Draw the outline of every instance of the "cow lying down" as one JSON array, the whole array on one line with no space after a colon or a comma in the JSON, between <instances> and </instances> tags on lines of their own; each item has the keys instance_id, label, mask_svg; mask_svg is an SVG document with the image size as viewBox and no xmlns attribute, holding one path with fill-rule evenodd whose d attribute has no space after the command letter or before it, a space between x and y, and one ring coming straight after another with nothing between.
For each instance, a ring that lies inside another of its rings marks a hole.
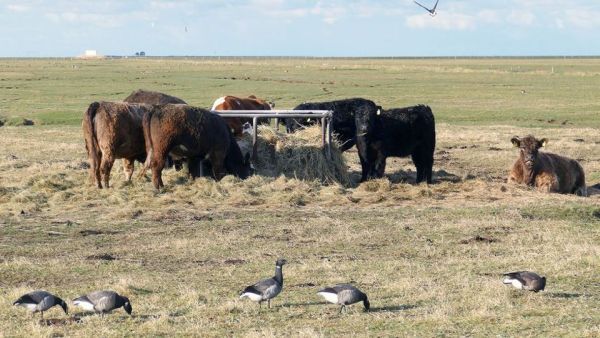
<instances>
[{"instance_id":1,"label":"cow lying down","mask_svg":"<svg viewBox=\"0 0 600 338\"><path fill-rule=\"evenodd\" d=\"M145 168L152 168L152 182L157 190L164 186L161 175L168 153L175 157L187 159L190 175L194 178L201 176L201 167L203 159L207 159L211 162L212 177L219 180L228 173L244 179L251 175L251 167L248 153L244 158L235 139L223 118L204 109L185 105L169 105L155 106L153 110L144 116L143 129L146 146L147 156Z\"/></svg>"},{"instance_id":2,"label":"cow lying down","mask_svg":"<svg viewBox=\"0 0 600 338\"><path fill-rule=\"evenodd\" d=\"M515 136L511 140L512 144L520 150L519 157L514 164L508 178L508 183L524 184L535 187L544 192L551 192L567 194L575 194L581 196L587 196L587 190L585 182L585 175L582 166L575 160L551 153L539 152L539 149L547 144L547 139L538 140L533 136L529 135L521 138Z\"/></svg>"},{"instance_id":3,"label":"cow lying down","mask_svg":"<svg viewBox=\"0 0 600 338\"><path fill-rule=\"evenodd\" d=\"M94 102L88 108L84 115L82 127L90 165L90 176L98 188L109 187L110 173L115 160L122 158L127 181L130 180L134 170L134 160L144 162L146 157L146 150L144 144L144 138L142 126L142 120L145 113L152 110L152 106L148 105L116 102Z\"/></svg>"}]
</instances>

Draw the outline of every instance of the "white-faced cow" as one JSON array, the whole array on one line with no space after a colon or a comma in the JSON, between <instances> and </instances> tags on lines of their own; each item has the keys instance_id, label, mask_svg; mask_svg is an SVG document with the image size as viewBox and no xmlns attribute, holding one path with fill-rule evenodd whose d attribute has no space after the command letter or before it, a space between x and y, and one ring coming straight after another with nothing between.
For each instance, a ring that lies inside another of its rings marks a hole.
<instances>
[{"instance_id":1,"label":"white-faced cow","mask_svg":"<svg viewBox=\"0 0 600 338\"><path fill-rule=\"evenodd\" d=\"M90 164L90 175L100 189L103 185L108 189L111 169L116 159L122 158L127 181L129 181L133 173L135 159L144 163L146 155L142 125L143 115L152 110L152 105L135 104L116 102L94 102L88 108L84 115L82 126L86 147Z\"/></svg>"},{"instance_id":2,"label":"white-faced cow","mask_svg":"<svg viewBox=\"0 0 600 338\"><path fill-rule=\"evenodd\" d=\"M183 105L170 105L154 106L153 110L144 116L143 125L144 136L148 155L145 168L151 168L153 184L157 190L164 186L161 175L168 154L186 158L188 162L188 167L192 178L199 177L201 161L207 158L211 163L213 179L220 180L227 172L243 179L248 177L252 172L248 153L244 158L236 141L223 118L204 109Z\"/></svg>"},{"instance_id":3,"label":"white-faced cow","mask_svg":"<svg viewBox=\"0 0 600 338\"><path fill-rule=\"evenodd\" d=\"M514 164L511 170L508 180L509 183L524 184L535 187L544 192L551 192L567 194L576 194L582 196L587 196L587 190L585 182L585 175L582 166L575 160L551 153L539 152L539 149L547 144L547 139L538 140L533 136L529 135L521 138L514 136L511 140L512 144L519 149L519 157Z\"/></svg>"},{"instance_id":4,"label":"white-faced cow","mask_svg":"<svg viewBox=\"0 0 600 338\"><path fill-rule=\"evenodd\" d=\"M230 110L270 110L274 107L273 103L260 99L253 95L252 95L247 98L241 98L233 96L226 96L218 98L213 104L211 110L221 110L225 111ZM243 125L248 122L252 123L252 118L224 117L233 134L237 138L241 138L244 129Z\"/></svg>"},{"instance_id":5,"label":"white-faced cow","mask_svg":"<svg viewBox=\"0 0 600 338\"><path fill-rule=\"evenodd\" d=\"M434 117L430 107L422 105L396 109L384 110L379 113L360 114L356 116L357 134L357 146L362 168L361 182L371 178L380 178L384 175L387 157L405 157L410 155L417 170L416 182L419 183L426 180L428 184L432 182L432 169L436 138Z\"/></svg>"}]
</instances>

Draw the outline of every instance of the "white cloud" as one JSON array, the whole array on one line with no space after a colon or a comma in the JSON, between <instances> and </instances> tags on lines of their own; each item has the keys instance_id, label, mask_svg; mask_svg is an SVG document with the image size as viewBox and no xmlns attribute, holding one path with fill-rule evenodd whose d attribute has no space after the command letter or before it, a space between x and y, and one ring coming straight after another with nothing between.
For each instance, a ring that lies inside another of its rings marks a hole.
<instances>
[{"instance_id":1,"label":"white cloud","mask_svg":"<svg viewBox=\"0 0 600 338\"><path fill-rule=\"evenodd\" d=\"M475 17L469 15L458 13L441 13L434 17L429 16L428 14L414 15L407 17L406 21L406 25L411 28L420 29L431 28L447 30L465 30L474 28L476 25Z\"/></svg>"},{"instance_id":2,"label":"white cloud","mask_svg":"<svg viewBox=\"0 0 600 338\"><path fill-rule=\"evenodd\" d=\"M585 9L571 9L565 11L565 16L564 21L573 26L579 28L587 29L596 28L600 27L600 11L589 10Z\"/></svg>"},{"instance_id":3,"label":"white cloud","mask_svg":"<svg viewBox=\"0 0 600 338\"><path fill-rule=\"evenodd\" d=\"M516 10L512 10L507 17L507 22L520 26L530 26L534 24L536 20L536 17L532 12L528 11Z\"/></svg>"},{"instance_id":4,"label":"white cloud","mask_svg":"<svg viewBox=\"0 0 600 338\"><path fill-rule=\"evenodd\" d=\"M18 12L16 13L26 12L30 10L30 7L26 5L20 4L10 4L6 6L7 9L12 12Z\"/></svg>"},{"instance_id":5,"label":"white cloud","mask_svg":"<svg viewBox=\"0 0 600 338\"><path fill-rule=\"evenodd\" d=\"M499 11L497 10L492 10L486 9L478 12L477 15L478 20L484 23L500 23L501 21L501 15Z\"/></svg>"}]
</instances>

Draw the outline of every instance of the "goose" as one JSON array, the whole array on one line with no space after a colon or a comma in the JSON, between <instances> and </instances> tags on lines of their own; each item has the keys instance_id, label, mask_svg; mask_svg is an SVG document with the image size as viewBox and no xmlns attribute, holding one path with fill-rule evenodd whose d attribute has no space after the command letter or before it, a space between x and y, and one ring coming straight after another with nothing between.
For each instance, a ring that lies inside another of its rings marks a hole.
<instances>
[{"instance_id":1,"label":"goose","mask_svg":"<svg viewBox=\"0 0 600 338\"><path fill-rule=\"evenodd\" d=\"M429 12L431 16L435 16L437 14L436 10L439 0L437 0L433 8L431 9L428 8L416 1L414 1L417 5L423 8Z\"/></svg>"},{"instance_id":2,"label":"goose","mask_svg":"<svg viewBox=\"0 0 600 338\"><path fill-rule=\"evenodd\" d=\"M21 306L27 309L32 312L32 318L36 312L40 312L41 316L41 319L43 319L43 313L53 307L58 305L61 306L65 313L68 314L68 308L66 302L57 296L53 295L46 291L41 290L37 290L26 294L22 296L13 303L14 306Z\"/></svg>"},{"instance_id":3,"label":"goose","mask_svg":"<svg viewBox=\"0 0 600 338\"><path fill-rule=\"evenodd\" d=\"M73 300L74 305L78 306L87 311L93 311L101 314L102 318L105 313L111 312L113 310L122 307L130 316L132 312L132 307L129 299L113 291L96 291L77 298Z\"/></svg>"},{"instance_id":4,"label":"goose","mask_svg":"<svg viewBox=\"0 0 600 338\"><path fill-rule=\"evenodd\" d=\"M341 305L339 313L341 314L343 310L347 311L346 306L362 301L366 312L370 310L370 304L367 295L363 292L357 288L352 285L348 284L339 284L332 287L327 287L319 291L317 294L323 297L328 302L335 304Z\"/></svg>"},{"instance_id":5,"label":"goose","mask_svg":"<svg viewBox=\"0 0 600 338\"><path fill-rule=\"evenodd\" d=\"M516 272L504 273L505 277L503 281L504 284L510 284L518 289L526 290L536 292L536 293L545 289L546 281L546 277L541 277L537 274L533 272L527 271L520 271Z\"/></svg>"},{"instance_id":6,"label":"goose","mask_svg":"<svg viewBox=\"0 0 600 338\"><path fill-rule=\"evenodd\" d=\"M240 295L240 299L246 297L251 300L259 303L259 308L261 308L261 303L266 300L268 304L268 308L271 308L270 300L278 295L282 291L283 285L283 277L282 268L287 262L284 258L279 258L276 262L275 276L271 278L265 279L258 282L245 288Z\"/></svg>"}]
</instances>

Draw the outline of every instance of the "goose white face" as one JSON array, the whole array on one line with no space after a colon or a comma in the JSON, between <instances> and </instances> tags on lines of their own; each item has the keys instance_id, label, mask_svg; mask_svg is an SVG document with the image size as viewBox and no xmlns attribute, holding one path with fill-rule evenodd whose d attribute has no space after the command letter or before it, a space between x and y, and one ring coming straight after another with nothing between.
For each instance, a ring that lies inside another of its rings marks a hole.
<instances>
[{"instance_id":1,"label":"goose white face","mask_svg":"<svg viewBox=\"0 0 600 338\"><path fill-rule=\"evenodd\" d=\"M337 304L338 302L338 295L334 293L324 292L318 292L319 295L323 297L326 301L330 303Z\"/></svg>"},{"instance_id":2,"label":"goose white face","mask_svg":"<svg viewBox=\"0 0 600 338\"><path fill-rule=\"evenodd\" d=\"M94 311L94 305L88 302L82 301L74 301L74 305L78 306L84 310L87 311Z\"/></svg>"}]
</instances>

